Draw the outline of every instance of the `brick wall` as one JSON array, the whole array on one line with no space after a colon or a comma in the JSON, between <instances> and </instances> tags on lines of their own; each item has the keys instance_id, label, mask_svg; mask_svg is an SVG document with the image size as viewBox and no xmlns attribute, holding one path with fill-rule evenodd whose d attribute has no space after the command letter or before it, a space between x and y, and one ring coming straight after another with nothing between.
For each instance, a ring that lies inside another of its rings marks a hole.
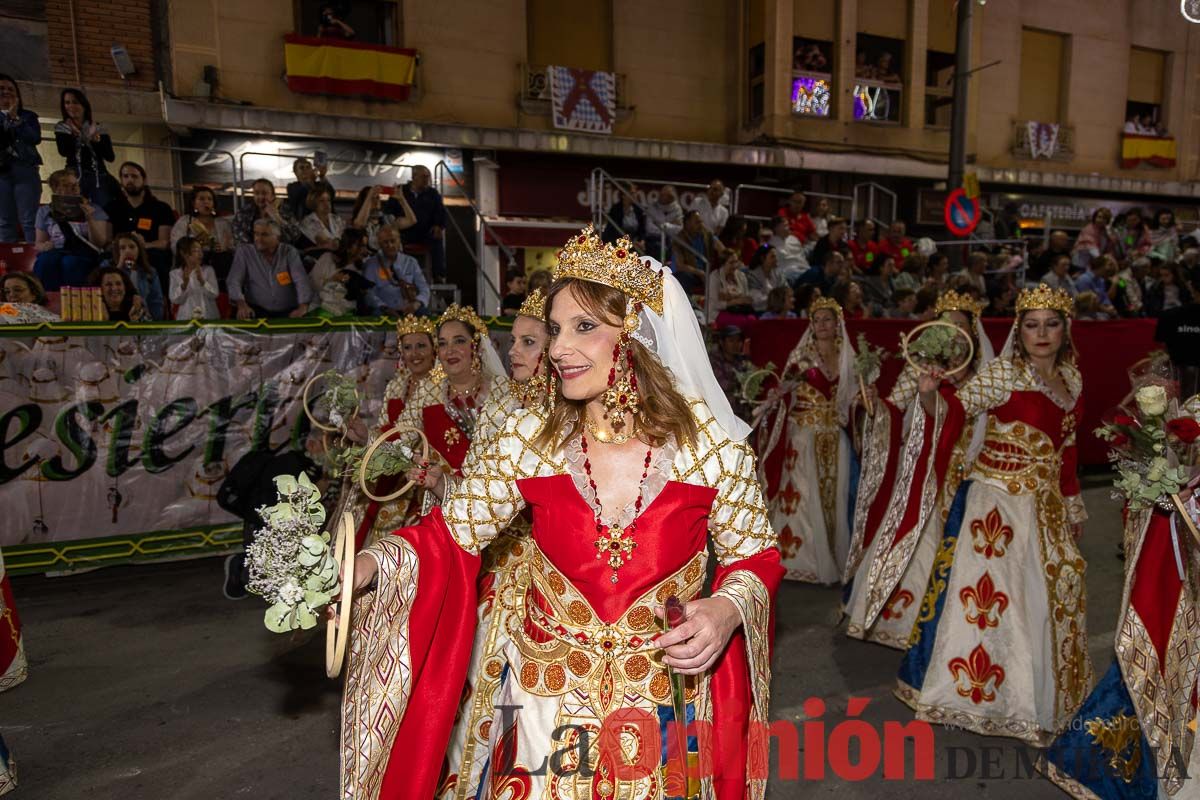
<instances>
[{"instance_id":1,"label":"brick wall","mask_svg":"<svg viewBox=\"0 0 1200 800\"><path fill-rule=\"evenodd\" d=\"M125 85L115 67L111 52L114 43L122 44L128 52L137 71L129 80L129 87L139 89L154 89L156 85L153 21L153 0L74 0L73 4L67 0L45 0L51 81L67 86L77 84L75 57L72 48L71 5L75 14L75 38L78 48L79 82L84 86L104 86L121 87Z\"/></svg>"}]
</instances>

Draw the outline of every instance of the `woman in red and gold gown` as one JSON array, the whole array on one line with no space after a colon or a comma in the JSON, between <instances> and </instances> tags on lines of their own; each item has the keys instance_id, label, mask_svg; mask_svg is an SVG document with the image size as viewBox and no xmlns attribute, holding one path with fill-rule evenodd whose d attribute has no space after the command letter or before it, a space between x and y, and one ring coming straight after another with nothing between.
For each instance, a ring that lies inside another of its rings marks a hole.
<instances>
[{"instance_id":1,"label":"woman in red and gold gown","mask_svg":"<svg viewBox=\"0 0 1200 800\"><path fill-rule=\"evenodd\" d=\"M397 323L397 343L401 353L395 376L388 383L384 392L383 404L377 426L363 437L368 442L393 425L400 417L417 384L430 374L435 364L435 341L437 325L435 318L407 315ZM404 524L412 524L419 516L419 502L413 493L384 504L369 500L363 511L356 541L360 547L370 544L382 535ZM373 492L378 495L388 495L400 484L401 476L380 479Z\"/></svg>"},{"instance_id":2,"label":"woman in red and gold gown","mask_svg":"<svg viewBox=\"0 0 1200 800\"><path fill-rule=\"evenodd\" d=\"M633 252L627 239L605 246L589 227L561 250L547 301L551 361L561 383L550 410L516 410L492 445L471 461L444 500L419 526L403 529L357 556L354 585L376 587L358 599L343 717L343 796L359 798L429 798L436 790L475 634L475 578L481 553L523 508L532 511L531 549L511 590L498 598L510 622L499 670L499 703L483 730L482 775L467 765L440 787L446 796L478 798L550 798L651 800L697 794L722 800L762 797L765 790L771 601L781 573L777 543L766 518L745 423L735 417L710 368L698 323L682 287L660 265ZM688 721L687 757L667 758L677 769L665 769L660 734L675 718L677 705ZM684 603L685 620L663 634L656 617L674 596ZM710 544L718 560L711 596L701 597ZM673 700L673 672L687 687ZM699 759L686 781L678 765Z\"/></svg>"},{"instance_id":3,"label":"woman in red and gold gown","mask_svg":"<svg viewBox=\"0 0 1200 800\"><path fill-rule=\"evenodd\" d=\"M909 407L917 392L919 372L908 363L888 399L876 404L866 427L860 494L881 473L885 484L869 505L861 500L855 516L856 543L863 542L861 559L846 606L848 636L906 650L949 510L959 486L983 442L987 419L983 414L969 420L957 413L960 405L946 404L946 413L929 419L920 407ZM950 397L993 359L993 350L979 320L983 302L951 290L940 295L934 309L938 319L956 325L972 342L974 355L969 365L940 382L939 392ZM883 446L898 428L901 434L893 449Z\"/></svg>"},{"instance_id":4,"label":"woman in red and gold gown","mask_svg":"<svg viewBox=\"0 0 1200 800\"><path fill-rule=\"evenodd\" d=\"M0 553L0 692L10 689L24 681L27 676L27 665L21 635L21 628L14 602L9 579L5 570L3 558ZM4 739L0 736L0 796L16 788L16 775L15 762L6 746Z\"/></svg>"},{"instance_id":5,"label":"woman in red and gold gown","mask_svg":"<svg viewBox=\"0 0 1200 800\"><path fill-rule=\"evenodd\" d=\"M1013 737L1043 747L1070 721L1090 689L1093 677L1086 632L1085 563L1076 544L1085 516L1076 470L1076 431L1082 411L1080 374L1074 365L1068 326L1074 303L1067 293L1044 286L1022 291L1017 300L1017 318L1004 351L957 392L940 392L937 375L923 375L920 381L921 406L932 419L950 413L967 418L986 414L985 441L952 503L926 587L920 616L900 670L896 695L914 709L919 719L958 726L978 733Z\"/></svg>"},{"instance_id":6,"label":"woman in red and gold gown","mask_svg":"<svg viewBox=\"0 0 1200 800\"><path fill-rule=\"evenodd\" d=\"M830 298L818 298L809 308L810 324L790 354L782 376L786 388L794 383L795 389L782 395L782 403L759 430L758 449L762 459L764 483L767 487L771 524L779 534L786 579L833 585L842 579L850 548L849 500L852 447L845 429L857 386L853 369L854 350L847 335L840 305Z\"/></svg>"}]
</instances>

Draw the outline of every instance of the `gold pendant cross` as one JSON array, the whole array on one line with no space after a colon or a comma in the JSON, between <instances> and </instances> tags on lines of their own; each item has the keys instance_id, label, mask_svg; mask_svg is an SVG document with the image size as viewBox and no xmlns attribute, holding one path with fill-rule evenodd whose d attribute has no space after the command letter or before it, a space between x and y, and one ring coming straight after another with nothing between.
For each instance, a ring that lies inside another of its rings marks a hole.
<instances>
[{"instance_id":1,"label":"gold pendant cross","mask_svg":"<svg viewBox=\"0 0 1200 800\"><path fill-rule=\"evenodd\" d=\"M598 551L597 558L602 558L606 553L608 565L614 570L611 579L611 583L617 583L617 570L630 560L636 543L633 539L625 537L626 530L616 530L610 527L606 534L597 539L594 543Z\"/></svg>"}]
</instances>

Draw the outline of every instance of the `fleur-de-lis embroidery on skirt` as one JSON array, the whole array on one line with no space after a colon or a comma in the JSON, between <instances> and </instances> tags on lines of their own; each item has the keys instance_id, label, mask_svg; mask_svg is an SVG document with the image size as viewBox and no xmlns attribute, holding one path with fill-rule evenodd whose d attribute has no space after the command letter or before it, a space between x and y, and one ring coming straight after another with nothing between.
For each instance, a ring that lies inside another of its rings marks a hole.
<instances>
[{"instance_id":1,"label":"fleur-de-lis embroidery on skirt","mask_svg":"<svg viewBox=\"0 0 1200 800\"><path fill-rule=\"evenodd\" d=\"M998 664L993 663L985 648L981 645L977 645L966 659L959 657L952 659L948 662L948 669L955 680L957 693L961 696L969 698L976 705L986 702L993 702L996 698L996 692L1005 680L1005 670Z\"/></svg>"},{"instance_id":2,"label":"fleur-de-lis embroidery on skirt","mask_svg":"<svg viewBox=\"0 0 1200 800\"><path fill-rule=\"evenodd\" d=\"M970 528L975 552L984 555L985 558L1002 557L1007 553L1007 547L1011 544L1014 537L1013 529L1009 525L1004 524L998 508L994 507L987 514L983 520L976 519L971 522Z\"/></svg>"},{"instance_id":3,"label":"fleur-de-lis embroidery on skirt","mask_svg":"<svg viewBox=\"0 0 1200 800\"><path fill-rule=\"evenodd\" d=\"M968 586L962 589L959 596L964 606L966 621L982 630L999 625L1001 615L1009 604L1009 597L1003 592L996 590L994 582L989 572L985 572L974 586Z\"/></svg>"}]
</instances>

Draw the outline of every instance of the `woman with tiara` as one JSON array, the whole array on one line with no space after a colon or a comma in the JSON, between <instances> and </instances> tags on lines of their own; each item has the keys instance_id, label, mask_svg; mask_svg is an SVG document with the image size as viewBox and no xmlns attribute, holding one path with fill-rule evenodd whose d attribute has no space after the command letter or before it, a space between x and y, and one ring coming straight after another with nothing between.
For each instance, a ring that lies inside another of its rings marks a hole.
<instances>
[{"instance_id":1,"label":"woman with tiara","mask_svg":"<svg viewBox=\"0 0 1200 800\"><path fill-rule=\"evenodd\" d=\"M627 239L605 245L589 227L561 250L546 303L551 339L549 358L559 380L551 408L515 410L501 433L450 486L445 501L420 523L358 554L354 586L376 588L358 600L343 718L343 794L359 798L428 798L435 792L474 637L475 578L483 548L525 507L532 511L531 551L519 566L518 590L502 598L509 619L494 716L481 729L484 746L472 754L484 767L463 764L445 796L478 798L545 797L646 800L668 797L763 798L766 781L766 723L772 598L780 576L779 554L756 481L754 454L744 442L750 428L734 415L710 368L696 316L680 284L656 262L634 254ZM718 562L710 596L701 596L710 544ZM661 737L675 719L688 723L686 736ZM658 622L670 610L670 631Z\"/></svg>"},{"instance_id":2,"label":"woman with tiara","mask_svg":"<svg viewBox=\"0 0 1200 800\"><path fill-rule=\"evenodd\" d=\"M823 584L840 582L849 552L850 538L849 502L852 447L845 428L858 389L853 368L854 350L847 335L840 305L830 298L817 298L809 308L810 324L790 354L782 375L780 407L767 418L757 434L772 527L778 532L787 579Z\"/></svg>"},{"instance_id":3,"label":"woman with tiara","mask_svg":"<svg viewBox=\"0 0 1200 800\"><path fill-rule=\"evenodd\" d=\"M918 384L923 412L935 420L953 412L965 419L986 415L984 441L953 501L921 604L931 612L922 614L900 669L897 694L923 720L953 725L982 734L1014 737L1043 747L1071 720L1091 687L1092 669L1087 647L1084 561L1076 544L1086 517L1076 473L1076 430L1081 414L1081 377L1075 366L1069 324L1073 303L1069 294L1043 286L1022 291L1017 300L1017 317L1003 352L955 393L940 393L937 373L923 374Z\"/></svg>"},{"instance_id":4,"label":"woman with tiara","mask_svg":"<svg viewBox=\"0 0 1200 800\"><path fill-rule=\"evenodd\" d=\"M1197 613L1198 543L1191 531L1200 527L1200 510L1194 497L1199 479L1200 447L1194 438L1200 427L1200 398L1197 394L1175 410L1173 400L1165 417L1192 441L1182 462L1191 465L1192 481L1178 494L1183 507L1169 510L1156 505L1135 510L1127 506L1124 514L1125 574L1116 632L1113 662L1071 722L1047 750L1037 766L1072 797L1117 800L1154 797L1196 800L1200 795L1196 782L1200 762L1194 725L1196 717L1195 691L1200 670L1200 620Z\"/></svg>"},{"instance_id":5,"label":"woman with tiara","mask_svg":"<svg viewBox=\"0 0 1200 800\"><path fill-rule=\"evenodd\" d=\"M27 665L21 635L21 626L15 607L9 579L5 570L3 558L0 554L0 692L13 688L25 680L27 676ZM14 790L17 784L15 762L2 736L0 736L0 796Z\"/></svg>"},{"instance_id":6,"label":"woman with tiara","mask_svg":"<svg viewBox=\"0 0 1200 800\"><path fill-rule=\"evenodd\" d=\"M966 470L982 445L986 416L978 416L973 420L959 417L957 404L943 417L927 418L922 408L908 408L916 394L919 371L909 362L881 411L876 405L876 417L891 417L886 423L902 430L901 446L890 454L869 440L863 454L864 471L883 468L893 477L867 513L871 520L858 529L861 514L856 514L856 534L869 533L847 604L848 636L906 650L949 509ZM950 289L939 297L935 306L936 319L955 325L971 341L973 356L965 368L945 377L937 391L950 397L993 359L993 351L980 320L983 303Z\"/></svg>"},{"instance_id":7,"label":"woman with tiara","mask_svg":"<svg viewBox=\"0 0 1200 800\"><path fill-rule=\"evenodd\" d=\"M377 427L369 432L362 431L357 438L369 442L398 421L416 386L429 375L434 366L435 356L436 319L409 315L397 322L397 345L400 351L396 374L386 385L380 417ZM412 522L419 516L419 504L414 506L412 494L384 504L373 501L367 503L358 531L356 540L360 547L370 543L385 533ZM394 491L402 479L399 475L380 479L374 489L375 495L386 495Z\"/></svg>"}]
</instances>

